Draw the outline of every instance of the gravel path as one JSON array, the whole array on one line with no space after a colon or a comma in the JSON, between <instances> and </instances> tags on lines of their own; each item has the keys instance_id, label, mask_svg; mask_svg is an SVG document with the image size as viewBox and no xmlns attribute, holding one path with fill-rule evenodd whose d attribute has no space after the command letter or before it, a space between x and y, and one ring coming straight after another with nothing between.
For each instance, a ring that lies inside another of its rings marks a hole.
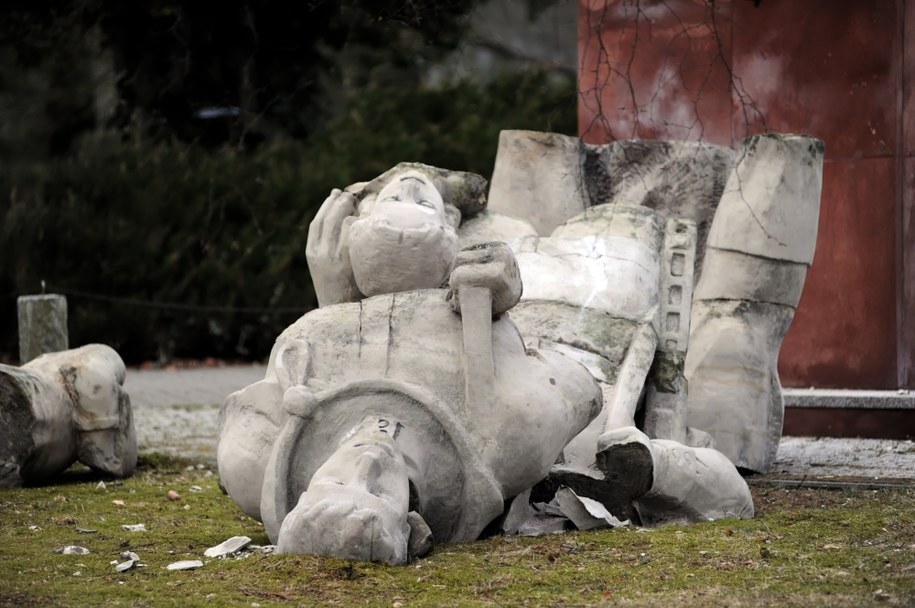
<instances>
[{"instance_id":1,"label":"gravel path","mask_svg":"<svg viewBox=\"0 0 915 608\"><path fill-rule=\"evenodd\" d=\"M131 398L140 452L157 451L184 456L209 464L215 463L218 434L217 417L219 410L227 395L263 378L267 367L258 365L171 370L128 370L125 387Z\"/></svg>"},{"instance_id":2,"label":"gravel path","mask_svg":"<svg viewBox=\"0 0 915 608\"><path fill-rule=\"evenodd\" d=\"M218 431L216 423L218 412L227 395L263 378L267 369L264 365L171 370L128 370L125 387L131 398L141 452L158 451L189 457L204 463L214 464ZM823 479L834 477L857 477L875 479L915 479L915 442L890 440L784 437L781 442L776 463L769 477L805 477Z\"/></svg>"},{"instance_id":3,"label":"gravel path","mask_svg":"<svg viewBox=\"0 0 915 608\"><path fill-rule=\"evenodd\" d=\"M780 443L777 460L769 477L787 476L816 478L827 480L833 477L860 477L872 480L915 479L915 442L909 440L791 437L783 437Z\"/></svg>"}]
</instances>

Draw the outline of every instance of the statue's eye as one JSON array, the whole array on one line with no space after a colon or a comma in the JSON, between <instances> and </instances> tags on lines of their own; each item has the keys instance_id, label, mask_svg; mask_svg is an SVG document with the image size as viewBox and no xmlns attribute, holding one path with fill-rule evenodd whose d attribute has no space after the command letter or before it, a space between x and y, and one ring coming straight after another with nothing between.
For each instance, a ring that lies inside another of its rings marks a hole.
<instances>
[{"instance_id":1,"label":"statue's eye","mask_svg":"<svg viewBox=\"0 0 915 608\"><path fill-rule=\"evenodd\" d=\"M390 195L381 200L383 201L381 202L388 202L393 201L397 202L401 201L401 197L398 195Z\"/></svg>"},{"instance_id":2,"label":"statue's eye","mask_svg":"<svg viewBox=\"0 0 915 608\"><path fill-rule=\"evenodd\" d=\"M430 201L423 199L416 201L417 204L434 210L434 205Z\"/></svg>"}]
</instances>

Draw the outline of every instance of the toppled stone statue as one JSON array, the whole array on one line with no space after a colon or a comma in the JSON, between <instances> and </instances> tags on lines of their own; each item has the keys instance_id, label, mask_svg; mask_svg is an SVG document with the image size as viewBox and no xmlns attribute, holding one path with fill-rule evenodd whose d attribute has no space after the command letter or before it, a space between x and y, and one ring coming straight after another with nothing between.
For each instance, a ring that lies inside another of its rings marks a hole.
<instances>
[{"instance_id":1,"label":"toppled stone statue","mask_svg":"<svg viewBox=\"0 0 915 608\"><path fill-rule=\"evenodd\" d=\"M137 443L129 397L122 387L126 372L122 360L114 350L104 345L92 344L80 348L41 355L19 367L0 365L0 488L39 483L58 474L77 461L99 472L120 477L128 476L136 469Z\"/></svg>"},{"instance_id":2,"label":"toppled stone statue","mask_svg":"<svg viewBox=\"0 0 915 608\"><path fill-rule=\"evenodd\" d=\"M306 552L401 564L430 548L429 535L437 542L473 540L504 511L505 502L545 477L564 447L600 410L600 388L585 367L558 352L527 348L506 312L518 302L522 285L513 253L502 243L481 244L458 254L456 228L460 209L443 201L440 189L467 205L476 204L472 180L450 181L451 173L421 172L402 167L376 180L330 196L311 225L308 246L309 261L321 307L303 316L277 339L265 379L229 396L220 414L219 471L224 488L246 513L263 521L279 552Z\"/></svg>"},{"instance_id":3,"label":"toppled stone statue","mask_svg":"<svg viewBox=\"0 0 915 608\"><path fill-rule=\"evenodd\" d=\"M516 495L525 500L569 486L584 500L597 499L616 517L632 518L646 525L753 515L752 498L734 463L740 459L713 449L717 437L691 427L693 405L685 380L696 269L715 268L709 299L736 298L735 310L713 311L709 319L739 315L742 301L767 292L759 276L728 278L717 259L731 250L706 234L719 234L717 211L728 173L735 172L740 189L759 182L741 164L769 143L746 140L735 170L733 151L688 144L625 142L598 148L561 136L515 132L503 137L491 193L495 213L487 211L482 178L415 164L402 164L374 180L332 193L312 223L306 250L320 308L304 316L277 339L265 379L230 396L222 410L218 460L225 489L246 513L262 520L277 549L400 563L429 550L432 541L475 539ZM815 185L823 145L807 138L769 136L777 150L810 162L799 174ZM762 357L741 345L737 367L773 361L785 326L767 325ZM740 370L723 381L734 382L728 403L713 399L705 407L721 418L740 397L748 375ZM750 409L777 407L781 397L776 377ZM818 189L810 187L799 196L802 216L808 217ZM743 267L753 269L760 244L750 238ZM762 433L752 428L745 436L772 439L770 414ZM766 218L781 218L777 201L760 222L768 239ZM729 228L747 223L746 214L730 211ZM769 175L755 200L764 200L772 191ZM775 375L774 362L759 373ZM791 308L789 296L773 302Z\"/></svg>"}]
</instances>

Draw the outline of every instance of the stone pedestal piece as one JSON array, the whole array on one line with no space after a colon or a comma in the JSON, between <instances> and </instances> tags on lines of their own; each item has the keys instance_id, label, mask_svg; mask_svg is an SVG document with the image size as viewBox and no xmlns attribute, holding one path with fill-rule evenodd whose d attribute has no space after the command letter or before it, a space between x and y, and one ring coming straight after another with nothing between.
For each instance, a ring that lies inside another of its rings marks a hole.
<instances>
[{"instance_id":1,"label":"stone pedestal piece","mask_svg":"<svg viewBox=\"0 0 915 608\"><path fill-rule=\"evenodd\" d=\"M61 472L77 460L98 471L120 477L131 474L136 467L137 447L129 398L122 388L125 377L125 367L117 353L107 346L94 344L71 350L41 355L20 367L0 365L0 488L39 483Z\"/></svg>"},{"instance_id":2,"label":"stone pedestal piece","mask_svg":"<svg viewBox=\"0 0 915 608\"><path fill-rule=\"evenodd\" d=\"M584 143L578 138L543 132L506 130L500 133L499 146L489 193L489 210L494 213L523 219L531 223L539 235L548 235L567 219L580 213L589 206L584 176Z\"/></svg>"},{"instance_id":3,"label":"stone pedestal piece","mask_svg":"<svg viewBox=\"0 0 915 608\"><path fill-rule=\"evenodd\" d=\"M644 206L657 212L666 219L676 218L690 220L696 224L698 232L697 263L701 265L707 234L735 156L733 149L699 142L622 140L603 145L586 144L578 138L559 134L507 129L501 133L489 196L488 211L493 214L530 222L539 236L549 236L559 225L590 207L608 203L629 206Z\"/></svg>"},{"instance_id":4,"label":"stone pedestal piece","mask_svg":"<svg viewBox=\"0 0 915 608\"><path fill-rule=\"evenodd\" d=\"M20 296L17 300L19 336L20 363L26 363L42 354L68 350L67 303L65 296L54 294Z\"/></svg>"},{"instance_id":5,"label":"stone pedestal piece","mask_svg":"<svg viewBox=\"0 0 915 608\"><path fill-rule=\"evenodd\" d=\"M777 369L778 352L795 312L808 268L813 259L820 203L824 147L821 141L805 136L769 134L750 137L743 141L709 234L703 272L695 292L685 376L689 382L689 424L709 432L719 449L739 467L755 471L768 471L774 461L782 428L784 405Z\"/></svg>"}]
</instances>

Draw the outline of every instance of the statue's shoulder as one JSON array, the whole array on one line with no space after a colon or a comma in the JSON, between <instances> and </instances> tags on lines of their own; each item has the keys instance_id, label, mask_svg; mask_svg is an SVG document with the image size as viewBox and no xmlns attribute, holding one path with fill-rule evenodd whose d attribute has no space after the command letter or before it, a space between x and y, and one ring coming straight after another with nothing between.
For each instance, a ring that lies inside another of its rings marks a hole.
<instances>
[{"instance_id":1,"label":"statue's shoulder","mask_svg":"<svg viewBox=\"0 0 915 608\"><path fill-rule=\"evenodd\" d=\"M338 324L346 325L351 318L358 318L360 302L346 302L317 308L307 312L290 325L280 334L278 341L292 337L300 338L323 326Z\"/></svg>"},{"instance_id":2,"label":"statue's shoulder","mask_svg":"<svg viewBox=\"0 0 915 608\"><path fill-rule=\"evenodd\" d=\"M389 294L376 295L356 302L339 303L315 309L306 313L284 331L277 340L299 339L331 333L347 333L358 329L363 326L366 320L387 316L409 316L420 315L428 317L454 316L447 301L447 289L425 289Z\"/></svg>"}]
</instances>

